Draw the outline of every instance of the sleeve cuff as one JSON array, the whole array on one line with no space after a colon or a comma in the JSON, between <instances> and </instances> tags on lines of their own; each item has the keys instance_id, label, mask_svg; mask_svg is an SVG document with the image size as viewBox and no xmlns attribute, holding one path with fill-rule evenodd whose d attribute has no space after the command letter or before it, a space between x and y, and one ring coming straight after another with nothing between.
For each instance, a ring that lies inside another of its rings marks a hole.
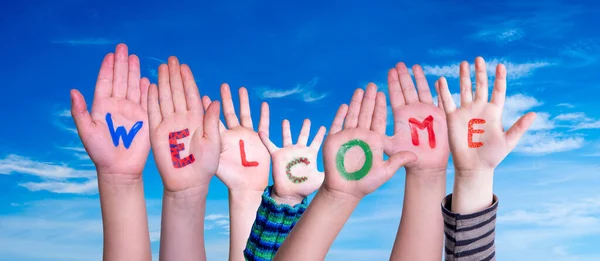
<instances>
[{"instance_id":1,"label":"sleeve cuff","mask_svg":"<svg viewBox=\"0 0 600 261\"><path fill-rule=\"evenodd\" d=\"M256 218L250 234L244 254L247 260L271 260L274 256L276 252L296 223L307 208L307 198L304 198L302 202L294 206L286 204L277 204L271 196L272 186L268 186L263 193L261 204L257 212Z\"/></svg>"}]
</instances>

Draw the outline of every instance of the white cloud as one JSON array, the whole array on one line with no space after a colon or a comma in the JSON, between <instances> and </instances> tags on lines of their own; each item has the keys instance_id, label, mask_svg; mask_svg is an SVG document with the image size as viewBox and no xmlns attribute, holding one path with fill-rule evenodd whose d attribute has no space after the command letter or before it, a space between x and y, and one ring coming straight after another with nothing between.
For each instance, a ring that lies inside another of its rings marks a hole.
<instances>
[{"instance_id":1,"label":"white cloud","mask_svg":"<svg viewBox=\"0 0 600 261\"><path fill-rule=\"evenodd\" d=\"M497 64L504 64L507 70L507 75L508 79L515 79L528 76L537 69L552 65L552 63L545 61L534 61L523 63L515 63L497 58L493 58L486 61L486 67L488 76L495 76L495 72ZM424 65L423 70L426 75L443 76L449 78L459 78L460 63L455 64L441 65ZM474 77L474 64L470 65L471 76Z\"/></svg>"},{"instance_id":2,"label":"white cloud","mask_svg":"<svg viewBox=\"0 0 600 261\"><path fill-rule=\"evenodd\" d=\"M43 178L57 179L78 178L88 178L97 176L95 170L80 170L71 168L64 164L58 165L60 164L36 161L30 159L22 156L12 154L0 160L0 174L8 174L17 173L31 175Z\"/></svg>"},{"instance_id":3,"label":"white cloud","mask_svg":"<svg viewBox=\"0 0 600 261\"><path fill-rule=\"evenodd\" d=\"M600 57L600 45L596 41L590 40L583 40L574 43L565 47L561 52L561 54L570 58L574 61L575 65L582 66L589 65L597 62Z\"/></svg>"},{"instance_id":4,"label":"white cloud","mask_svg":"<svg viewBox=\"0 0 600 261\"><path fill-rule=\"evenodd\" d=\"M62 181L51 181L33 182L29 182L18 184L21 186L26 188L31 191L49 191L55 193L60 193L83 194L93 194L97 192L97 179L89 179L88 181L82 182L68 181L70 182Z\"/></svg>"},{"instance_id":5,"label":"white cloud","mask_svg":"<svg viewBox=\"0 0 600 261\"><path fill-rule=\"evenodd\" d=\"M520 39L524 37L525 33L521 28L486 28L488 29L483 29L471 36L473 39L483 41L492 41L501 44L512 42Z\"/></svg>"},{"instance_id":6,"label":"white cloud","mask_svg":"<svg viewBox=\"0 0 600 261\"><path fill-rule=\"evenodd\" d=\"M575 113L570 113L560 114L554 118L554 120L565 121L581 120L586 118L586 117L585 113L579 112Z\"/></svg>"},{"instance_id":7,"label":"white cloud","mask_svg":"<svg viewBox=\"0 0 600 261\"><path fill-rule=\"evenodd\" d=\"M222 219L227 219L228 217L228 215L224 214L210 214L205 217L205 220L210 220L210 221Z\"/></svg>"},{"instance_id":8,"label":"white cloud","mask_svg":"<svg viewBox=\"0 0 600 261\"><path fill-rule=\"evenodd\" d=\"M325 93L318 93L313 90L317 83L318 78L314 78L306 84L297 84L294 88L290 89L280 89L260 88L258 91L259 96L262 98L269 99L282 98L290 96L296 96L305 102L312 102L320 100L326 97L328 95Z\"/></svg>"},{"instance_id":9,"label":"white cloud","mask_svg":"<svg viewBox=\"0 0 600 261\"><path fill-rule=\"evenodd\" d=\"M569 103L561 103L557 104L557 106L562 107L571 108L575 108L575 106Z\"/></svg>"},{"instance_id":10,"label":"white cloud","mask_svg":"<svg viewBox=\"0 0 600 261\"><path fill-rule=\"evenodd\" d=\"M567 127L571 128L571 130L594 129L600 129L600 120L594 119L589 117L583 112L576 112L574 113L567 113L558 115L553 119L560 121L568 123Z\"/></svg>"},{"instance_id":11,"label":"white cloud","mask_svg":"<svg viewBox=\"0 0 600 261\"><path fill-rule=\"evenodd\" d=\"M558 152L563 152L581 148L584 144L584 138L577 136L566 136L562 134L551 132L529 132L524 134L514 151L528 154L541 155Z\"/></svg>"},{"instance_id":12,"label":"white cloud","mask_svg":"<svg viewBox=\"0 0 600 261\"><path fill-rule=\"evenodd\" d=\"M528 111L534 108L544 104L533 97L521 94L517 94L506 97L505 103L502 122L505 129L509 128L521 117ZM550 118L550 114L543 112L538 112L536 118L534 122L530 128L530 131L543 130L547 130L555 128L554 122Z\"/></svg>"},{"instance_id":13,"label":"white cloud","mask_svg":"<svg viewBox=\"0 0 600 261\"><path fill-rule=\"evenodd\" d=\"M450 56L455 56L461 53L457 50L449 48L439 48L437 49L432 49L428 50L429 54L433 56L439 56L443 57Z\"/></svg>"},{"instance_id":14,"label":"white cloud","mask_svg":"<svg viewBox=\"0 0 600 261\"><path fill-rule=\"evenodd\" d=\"M78 152L86 152L85 148L81 146L77 147L64 146L64 147L62 146L57 147L60 149L73 151Z\"/></svg>"},{"instance_id":15,"label":"white cloud","mask_svg":"<svg viewBox=\"0 0 600 261\"><path fill-rule=\"evenodd\" d=\"M57 116L62 117L71 117L72 115L71 116L71 111L67 109L63 109L65 110L58 111L57 114L56 112Z\"/></svg>"},{"instance_id":16,"label":"white cloud","mask_svg":"<svg viewBox=\"0 0 600 261\"><path fill-rule=\"evenodd\" d=\"M103 38L83 38L81 39L74 39L56 40L52 41L52 43L57 44L63 44L76 46L79 45L113 45L118 43L120 41L111 39Z\"/></svg>"}]
</instances>

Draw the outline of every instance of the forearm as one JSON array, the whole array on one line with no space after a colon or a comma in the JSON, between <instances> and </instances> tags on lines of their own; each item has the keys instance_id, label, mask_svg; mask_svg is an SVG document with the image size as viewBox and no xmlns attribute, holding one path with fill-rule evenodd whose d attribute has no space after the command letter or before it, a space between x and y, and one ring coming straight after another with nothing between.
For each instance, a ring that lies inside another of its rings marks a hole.
<instances>
[{"instance_id":1,"label":"forearm","mask_svg":"<svg viewBox=\"0 0 600 261\"><path fill-rule=\"evenodd\" d=\"M245 261L243 253L253 225L259 205L261 201L262 191L234 191L230 190L229 193L230 229L230 244L229 261Z\"/></svg>"},{"instance_id":2,"label":"forearm","mask_svg":"<svg viewBox=\"0 0 600 261\"><path fill-rule=\"evenodd\" d=\"M324 260L327 253L336 237L353 211L359 203L359 199L342 193L327 190L322 187L317 193L305 212L279 249L273 260Z\"/></svg>"},{"instance_id":3,"label":"forearm","mask_svg":"<svg viewBox=\"0 0 600 261\"><path fill-rule=\"evenodd\" d=\"M175 192L164 191L163 198L160 249L159 258L166 261L173 260L191 260L195 261L202 260L206 260L204 241L204 220L206 203L207 187L191 188L183 191Z\"/></svg>"},{"instance_id":4,"label":"forearm","mask_svg":"<svg viewBox=\"0 0 600 261\"><path fill-rule=\"evenodd\" d=\"M493 196L493 179L494 169L481 171L466 171L456 170L454 186L452 197L452 212L459 213L463 215L474 213L488 208L492 204Z\"/></svg>"},{"instance_id":5,"label":"forearm","mask_svg":"<svg viewBox=\"0 0 600 261\"><path fill-rule=\"evenodd\" d=\"M405 193L404 201L401 220L392 252L390 260L440 260L442 257L443 235L443 221L442 216L439 210L439 204L445 196L446 182L446 175L445 171L432 173L416 172L407 172L406 178Z\"/></svg>"},{"instance_id":6,"label":"forearm","mask_svg":"<svg viewBox=\"0 0 600 261\"><path fill-rule=\"evenodd\" d=\"M106 175L98 172L98 182L103 221L104 239L103 260L109 261L132 260L151 260L151 255L147 215L144 197L143 183L141 178L134 178L130 175L110 174Z\"/></svg>"}]
</instances>

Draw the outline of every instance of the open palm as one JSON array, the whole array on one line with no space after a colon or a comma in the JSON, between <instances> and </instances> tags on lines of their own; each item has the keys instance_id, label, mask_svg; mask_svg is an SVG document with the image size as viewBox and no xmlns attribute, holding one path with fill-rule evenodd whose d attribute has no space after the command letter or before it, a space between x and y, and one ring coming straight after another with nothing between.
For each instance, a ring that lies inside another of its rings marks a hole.
<instances>
[{"instance_id":1,"label":"open palm","mask_svg":"<svg viewBox=\"0 0 600 261\"><path fill-rule=\"evenodd\" d=\"M208 107L205 114L200 98L199 91L189 66L180 64L176 57L170 57L168 63L160 65L158 79L158 88L154 85L150 86L148 99L151 140L154 156L166 190L171 192L175 192L198 186L207 186L217 169L219 162L219 156L221 147L218 127L219 115L219 102L214 102Z\"/></svg>"},{"instance_id":2,"label":"open palm","mask_svg":"<svg viewBox=\"0 0 600 261\"><path fill-rule=\"evenodd\" d=\"M506 69L501 63L497 66L493 93L490 102L488 102L488 81L484 59L478 56L475 63L476 77L476 85L475 100L473 97L468 63L464 62L460 64L461 92L461 106L457 109L444 78L440 79L440 89L443 104L447 117L450 139L450 144L456 170L472 171L493 169L504 159L517 144L520 138L530 126L535 118L535 113L529 113L520 118L508 131L504 132L502 125L502 114L506 93Z\"/></svg>"},{"instance_id":3,"label":"open palm","mask_svg":"<svg viewBox=\"0 0 600 261\"><path fill-rule=\"evenodd\" d=\"M98 75L91 114L87 110L87 106L84 98L78 90L71 90L72 107L71 111L80 137L87 152L96 166L98 172L104 174L122 174L140 177L147 159L150 148L148 125L147 104L147 94L150 83L147 78L140 78L140 66L138 57L134 55L128 56L128 50L126 44L118 44L115 54L110 53L105 56Z\"/></svg>"},{"instance_id":4,"label":"open palm","mask_svg":"<svg viewBox=\"0 0 600 261\"><path fill-rule=\"evenodd\" d=\"M222 84L221 89L223 112L227 124L227 128L222 122L219 127L222 145L220 157L220 163L217 172L217 177L231 190L250 190L262 192L268 184L269 167L270 161L269 153L254 129L250 113L249 99L247 90L243 87L239 89L240 109L240 116L241 124L236 115L230 89L227 84ZM258 130L264 132L268 137L269 129L269 108L266 102L262 104L260 120ZM210 103L210 98L204 95L203 102L205 109Z\"/></svg>"},{"instance_id":5,"label":"open palm","mask_svg":"<svg viewBox=\"0 0 600 261\"><path fill-rule=\"evenodd\" d=\"M330 128L330 133L325 141L323 155L326 176L323 187L328 190L344 193L359 198L374 191L390 179L400 167L409 162L416 160L416 154L402 150L392 155L387 161L383 161L383 155L385 143L386 113L386 99L384 93L377 93L377 87L373 84L369 84L366 93L361 89L356 89L349 107L344 104L340 107Z\"/></svg>"},{"instance_id":6,"label":"open palm","mask_svg":"<svg viewBox=\"0 0 600 261\"><path fill-rule=\"evenodd\" d=\"M400 151L412 151L418 156L418 161L406 165L407 170L420 170L445 171L448 163L449 153L448 135L446 121L446 117L438 95L438 103L439 107L434 105L430 89L422 69L418 64L413 67L417 88L416 90L407 68L404 63L398 63L395 68L391 69L388 74L388 86L394 121L394 135L390 137L385 150L386 154L392 155Z\"/></svg>"},{"instance_id":7,"label":"open palm","mask_svg":"<svg viewBox=\"0 0 600 261\"><path fill-rule=\"evenodd\" d=\"M286 118L282 124L283 147L279 148L273 143L265 133L259 131L259 136L271 155L272 160L274 185L272 193L277 197L294 199L295 202L299 202L319 188L323 182L324 174L317 169L317 155L323 140L325 133L325 127L320 127L311 144L307 147L310 131L310 120L306 119L303 124L301 131L296 144L293 145L289 122Z\"/></svg>"}]
</instances>

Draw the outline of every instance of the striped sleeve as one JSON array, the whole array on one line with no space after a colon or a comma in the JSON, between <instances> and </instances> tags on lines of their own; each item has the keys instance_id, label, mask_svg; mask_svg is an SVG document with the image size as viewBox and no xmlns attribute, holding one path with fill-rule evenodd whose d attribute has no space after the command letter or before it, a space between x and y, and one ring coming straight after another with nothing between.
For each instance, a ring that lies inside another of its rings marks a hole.
<instances>
[{"instance_id":1,"label":"striped sleeve","mask_svg":"<svg viewBox=\"0 0 600 261\"><path fill-rule=\"evenodd\" d=\"M256 218L251 230L244 253L245 259L249 261L269 261L273 259L278 249L291 231L306 209L307 205L307 200L306 198L299 204L292 206L285 204L277 204L274 199L270 197L271 190L272 186L268 186L265 190L262 196L262 200L257 213Z\"/></svg>"},{"instance_id":2,"label":"striped sleeve","mask_svg":"<svg viewBox=\"0 0 600 261\"><path fill-rule=\"evenodd\" d=\"M445 261L490 261L495 260L495 226L498 203L498 198L494 195L492 205L487 209L473 214L463 215L451 212L452 194L450 194L442 201L442 211L444 220L445 246Z\"/></svg>"}]
</instances>

